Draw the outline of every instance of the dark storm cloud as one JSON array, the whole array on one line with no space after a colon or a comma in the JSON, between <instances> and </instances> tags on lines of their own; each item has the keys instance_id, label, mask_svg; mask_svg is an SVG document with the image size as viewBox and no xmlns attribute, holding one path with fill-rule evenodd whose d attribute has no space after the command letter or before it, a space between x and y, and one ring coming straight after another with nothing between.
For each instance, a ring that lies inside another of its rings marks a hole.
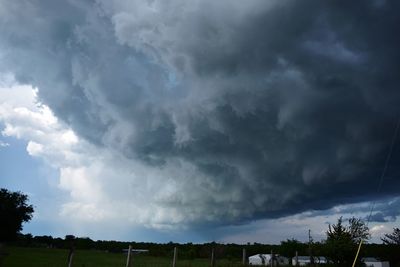
<instances>
[{"instance_id":1,"label":"dark storm cloud","mask_svg":"<svg viewBox=\"0 0 400 267\"><path fill-rule=\"evenodd\" d=\"M390 199L386 199L386 201L382 201L378 203L377 203L375 211L376 210L379 212L372 213L371 216L370 221L380 222L395 221L396 219L400 214L400 198L398 197L396 198Z\"/></svg>"},{"instance_id":2,"label":"dark storm cloud","mask_svg":"<svg viewBox=\"0 0 400 267\"><path fill-rule=\"evenodd\" d=\"M373 222L386 222L388 221L385 217L381 212L377 212L379 213L376 213L372 215L371 214L370 220Z\"/></svg>"},{"instance_id":3,"label":"dark storm cloud","mask_svg":"<svg viewBox=\"0 0 400 267\"><path fill-rule=\"evenodd\" d=\"M396 195L400 184L398 177L399 147L395 147L389 170L381 192L376 194L377 183L393 133L399 111L400 38L398 33L400 3L392 1L281 1L242 3L199 1L188 3L181 1L166 3L155 1L99 1L93 2L61 1L56 8L52 1L26 1L16 4L2 1L3 13L0 22L1 71L12 71L23 82L29 82L39 87L41 100L50 106L58 116L83 137L98 145L116 150L132 160L141 160L152 168L165 168L171 159L179 159L195 168L181 177L169 177L181 185L179 194L162 201L161 205L175 208L184 214L197 213L196 221L233 222L249 219L277 217L310 209L326 209L336 205Z\"/></svg>"}]
</instances>

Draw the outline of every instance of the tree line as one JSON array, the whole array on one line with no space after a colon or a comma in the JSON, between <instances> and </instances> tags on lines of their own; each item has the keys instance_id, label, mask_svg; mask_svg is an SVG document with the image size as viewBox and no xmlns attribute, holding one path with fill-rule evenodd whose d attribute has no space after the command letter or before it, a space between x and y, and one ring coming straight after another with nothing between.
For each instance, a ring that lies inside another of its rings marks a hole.
<instances>
[{"instance_id":1,"label":"tree line","mask_svg":"<svg viewBox=\"0 0 400 267\"><path fill-rule=\"evenodd\" d=\"M400 266L400 228L394 228L392 233L386 234L381 238L383 244L368 244L367 242L370 236L368 227L362 219L353 217L344 222L342 216L338 219L336 224L329 225L326 234L326 240L314 243L310 237L309 242L301 242L295 239L288 239L277 245L254 243L248 243L244 245L234 244L222 244L213 242L201 244L188 243L184 244L172 243L130 242L99 240L95 241L87 237L76 237L72 235L68 235L63 238L48 236L34 236L30 234L21 234L22 224L30 220L34 211L32 206L28 204L28 197L20 192L11 192L5 189L0 189L0 244L6 242L13 246L38 247L68 249L72 246L77 249L92 249L120 253L130 245L137 249L147 249L150 256L163 257L172 257L174 247L178 247L180 259L209 258L212 249L217 258L236 260L241 260L243 249L246 249L247 256L256 254L273 252L292 259L296 254L306 256L324 256L337 266L351 266L360 241L364 242L357 265L361 264L360 259L365 256L378 258L382 260L390 261L391 266Z\"/></svg>"},{"instance_id":2,"label":"tree line","mask_svg":"<svg viewBox=\"0 0 400 267\"><path fill-rule=\"evenodd\" d=\"M106 251L113 253L120 253L130 245L136 249L145 249L149 250L148 255L158 257L172 257L174 247L177 247L179 252L179 258L183 259L210 258L211 251L213 248L216 258L232 260L237 262L241 260L243 250L245 247L247 256L263 253L268 253L272 250L275 253L291 258L297 254L300 255L325 256L337 266L351 266L353 260L359 243L362 240L366 241L369 237L368 229L361 219L352 218L348 220L348 225L345 225L342 218L339 218L337 223L329 226L327 232L327 240L316 242L301 242L295 239L290 239L283 241L278 245L256 243L238 244L223 244L214 242L199 244L190 243L182 244L170 242L164 244L148 242L129 242L102 240L93 240L87 237L76 237L72 235L68 235L63 238L48 236L33 236L30 234L18 234L12 245L30 247L39 247L69 249L73 240L74 249L92 249ZM400 266L400 232L398 228L395 228L393 233L387 234L382 238L384 244L364 244L360 253L358 264L360 266L362 257L374 257L386 261L390 261L391 266Z\"/></svg>"}]
</instances>

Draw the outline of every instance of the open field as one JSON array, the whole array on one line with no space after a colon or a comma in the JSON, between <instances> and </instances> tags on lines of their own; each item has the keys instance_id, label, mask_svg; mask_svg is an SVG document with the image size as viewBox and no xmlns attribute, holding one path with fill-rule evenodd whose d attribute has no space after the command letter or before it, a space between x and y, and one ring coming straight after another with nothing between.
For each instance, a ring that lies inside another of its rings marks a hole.
<instances>
[{"instance_id":1,"label":"open field","mask_svg":"<svg viewBox=\"0 0 400 267\"><path fill-rule=\"evenodd\" d=\"M6 254L0 267L67 267L67 262L68 250L64 249L39 248L21 247L11 247L6 247ZM122 253L114 253L96 250L76 250L73 259L73 267L125 267L127 255ZM141 254L134 254L131 266L134 267L172 267L172 257L158 257ZM191 260L185 259L179 259L179 255L176 267L211 267L210 260L205 258L199 258ZM217 259L214 267L244 267L239 259ZM320 266L331 267L336 265L322 265ZM393 266L400 266L395 264Z\"/></svg>"},{"instance_id":2,"label":"open field","mask_svg":"<svg viewBox=\"0 0 400 267\"><path fill-rule=\"evenodd\" d=\"M36 267L50 267L67 266L68 250L60 249L34 248L30 248L10 247L6 250L8 254L3 261L3 266L18 267L27 266ZM76 250L74 257L74 266L84 267L99 266L99 267L106 266L124 266L125 260L125 256L122 254L118 254L95 251Z\"/></svg>"},{"instance_id":3,"label":"open field","mask_svg":"<svg viewBox=\"0 0 400 267\"><path fill-rule=\"evenodd\" d=\"M4 259L2 267L9 267L63 267L67 266L67 262L68 250L63 249L33 248L9 247L6 250L8 254ZM122 254L91 250L76 250L74 256L73 266L80 267L124 267L126 263L126 255ZM138 254L140 255L134 255L132 266L137 267L172 267L172 257L171 259L163 257L154 257ZM206 267L210 266L210 261L207 259L181 260L178 257L177 267ZM216 262L216 266L233 267L238 267L242 265L238 260L232 261L222 259Z\"/></svg>"}]
</instances>

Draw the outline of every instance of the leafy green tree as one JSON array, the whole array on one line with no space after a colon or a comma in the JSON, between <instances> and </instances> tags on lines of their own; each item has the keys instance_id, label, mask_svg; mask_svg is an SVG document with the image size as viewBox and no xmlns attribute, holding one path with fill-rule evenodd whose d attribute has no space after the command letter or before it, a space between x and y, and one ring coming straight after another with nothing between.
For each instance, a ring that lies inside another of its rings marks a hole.
<instances>
[{"instance_id":1,"label":"leafy green tree","mask_svg":"<svg viewBox=\"0 0 400 267\"><path fill-rule=\"evenodd\" d=\"M381 239L384 244L391 245L400 245L400 229L398 228L394 228L393 231L393 233L389 234L385 234L383 239L382 237Z\"/></svg>"},{"instance_id":2,"label":"leafy green tree","mask_svg":"<svg viewBox=\"0 0 400 267\"><path fill-rule=\"evenodd\" d=\"M2 188L0 192L0 242L4 242L11 241L16 239L17 235L22 229L22 224L29 221L32 217L34 210L32 205L28 205L28 196L19 192L11 192L6 189Z\"/></svg>"},{"instance_id":3,"label":"leafy green tree","mask_svg":"<svg viewBox=\"0 0 400 267\"><path fill-rule=\"evenodd\" d=\"M364 241L370 238L369 229L361 219L351 218L349 220L349 225L347 226L343 225L343 220L341 216L338 220L337 224L329 225L327 233L326 247L329 259L337 266L351 266L355 256L357 250L357 246L362 239ZM358 264L360 261L358 258Z\"/></svg>"}]
</instances>

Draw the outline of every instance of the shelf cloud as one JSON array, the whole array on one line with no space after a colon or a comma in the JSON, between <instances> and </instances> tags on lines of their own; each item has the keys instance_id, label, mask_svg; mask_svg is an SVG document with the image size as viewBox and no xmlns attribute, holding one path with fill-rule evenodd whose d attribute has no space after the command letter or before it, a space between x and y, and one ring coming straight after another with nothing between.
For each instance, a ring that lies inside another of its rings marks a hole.
<instances>
[{"instance_id":1,"label":"shelf cloud","mask_svg":"<svg viewBox=\"0 0 400 267\"><path fill-rule=\"evenodd\" d=\"M3 134L17 136L11 127L29 122L20 118L28 116L32 125L38 124L46 135L53 133L51 139L23 132L18 137L30 141L27 149L31 155L44 158L60 170L60 188L70 193L70 200L59 210L62 216L75 216L82 220L107 221L126 213L129 222L163 228L207 224L230 225L258 219L280 218L310 210L327 210L338 205L394 197L399 195L399 146L395 144L381 189L376 191L399 115L400 36L398 32L400 3L396 1L214 1L208 0L138 1L119 0L77 1L0 1L0 72L13 74L13 84L28 85L36 92L31 102L30 110L45 120L37 120L33 113L20 111L18 120L15 116L15 102L2 106L9 116L0 116L0 120L8 126ZM383 210L375 216L378 221L386 220L384 216L399 216L391 207L397 207L398 200L392 205L381 205Z\"/></svg>"}]
</instances>

